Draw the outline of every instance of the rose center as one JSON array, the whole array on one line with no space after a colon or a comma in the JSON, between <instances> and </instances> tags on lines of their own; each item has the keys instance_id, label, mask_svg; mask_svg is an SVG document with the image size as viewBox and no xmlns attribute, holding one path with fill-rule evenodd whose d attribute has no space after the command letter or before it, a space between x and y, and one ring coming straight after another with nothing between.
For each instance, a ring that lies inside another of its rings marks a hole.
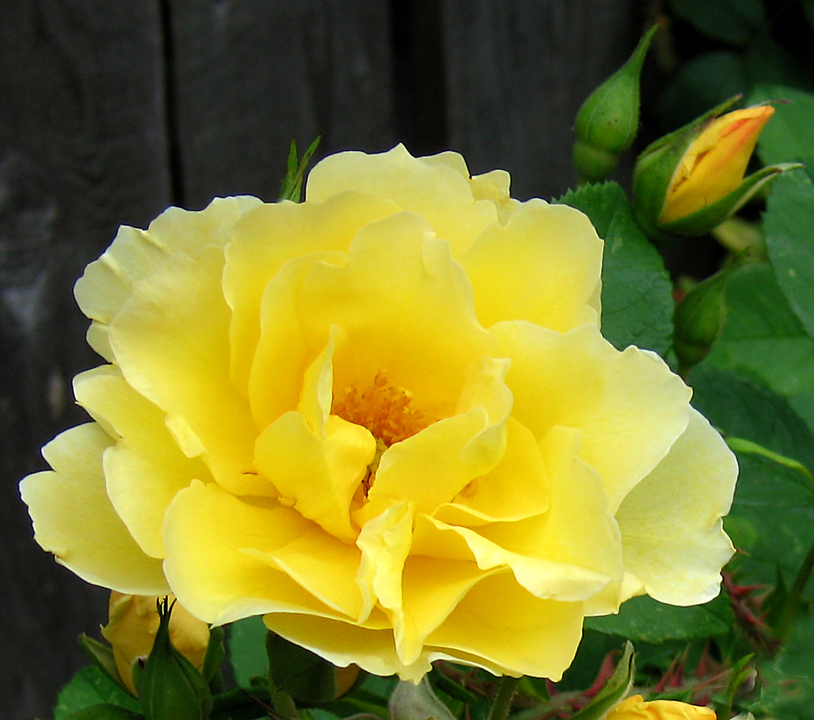
<instances>
[{"instance_id":1,"label":"rose center","mask_svg":"<svg viewBox=\"0 0 814 720\"><path fill-rule=\"evenodd\" d=\"M388 447L409 438L438 420L424 413L413 405L411 392L391 384L385 372L379 370L370 386L360 392L356 386L347 386L342 394L334 399L332 413L350 422L367 428L375 438L377 447L374 459L369 465L361 486L366 498L374 479L381 457Z\"/></svg>"},{"instance_id":2,"label":"rose center","mask_svg":"<svg viewBox=\"0 0 814 720\"><path fill-rule=\"evenodd\" d=\"M385 372L379 370L373 380L372 384L361 392L354 386L347 386L341 396L334 399L332 413L350 422L367 428L376 439L386 447L409 438L436 421L436 418L427 415L413 405L411 393L406 389L397 387L391 384Z\"/></svg>"}]
</instances>

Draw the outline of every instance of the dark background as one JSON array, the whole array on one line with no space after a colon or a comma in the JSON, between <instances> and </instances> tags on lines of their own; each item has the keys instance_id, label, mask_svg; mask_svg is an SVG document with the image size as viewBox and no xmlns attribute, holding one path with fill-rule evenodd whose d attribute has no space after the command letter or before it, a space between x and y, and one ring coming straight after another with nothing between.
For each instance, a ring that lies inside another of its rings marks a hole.
<instances>
[{"instance_id":1,"label":"dark background","mask_svg":"<svg viewBox=\"0 0 814 720\"><path fill-rule=\"evenodd\" d=\"M570 161L572 120L583 98L628 57L643 29L653 22L658 3L635 0L404 0L127 0L29 0L4 3L0 31L0 533L0 718L48 717L58 688L86 661L75 640L80 631L92 633L106 620L107 592L78 580L38 548L16 486L20 477L44 467L38 448L64 428L83 420L71 397L71 377L101 362L83 342L87 322L73 302L72 287L86 264L105 250L120 223L144 227L170 203L200 209L214 196L248 193L275 201L291 136L295 133L304 147L321 132L321 154L353 148L379 152L402 140L415 155L451 149L464 153L474 173L503 167L512 173L515 197L558 196L575 183Z\"/></svg>"}]
</instances>

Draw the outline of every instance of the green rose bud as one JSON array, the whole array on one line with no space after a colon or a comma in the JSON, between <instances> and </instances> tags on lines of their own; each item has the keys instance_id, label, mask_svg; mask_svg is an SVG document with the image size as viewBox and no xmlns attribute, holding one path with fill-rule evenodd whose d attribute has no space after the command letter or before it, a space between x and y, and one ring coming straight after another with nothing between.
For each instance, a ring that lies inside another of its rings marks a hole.
<instances>
[{"instance_id":1,"label":"green rose bud","mask_svg":"<svg viewBox=\"0 0 814 720\"><path fill-rule=\"evenodd\" d=\"M583 104L576 117L575 130L577 137L573 152L573 159L580 181L594 182L604 180L617 164L619 156L630 147L638 131L640 99L640 78L642 66L652 37L659 26L653 26L642 38L630 59L615 73L594 91Z\"/></svg>"},{"instance_id":2,"label":"green rose bud","mask_svg":"<svg viewBox=\"0 0 814 720\"><path fill-rule=\"evenodd\" d=\"M694 287L676 307L674 314L673 348L679 361L682 374L704 359L723 330L727 312L725 291L734 268L729 268L705 280Z\"/></svg>"},{"instance_id":3,"label":"green rose bud","mask_svg":"<svg viewBox=\"0 0 814 720\"><path fill-rule=\"evenodd\" d=\"M140 677L138 688L145 720L208 720L212 706L212 698L207 681L189 661L175 649L170 639L169 626L172 609L166 597L157 602L160 621L154 644Z\"/></svg>"}]
</instances>

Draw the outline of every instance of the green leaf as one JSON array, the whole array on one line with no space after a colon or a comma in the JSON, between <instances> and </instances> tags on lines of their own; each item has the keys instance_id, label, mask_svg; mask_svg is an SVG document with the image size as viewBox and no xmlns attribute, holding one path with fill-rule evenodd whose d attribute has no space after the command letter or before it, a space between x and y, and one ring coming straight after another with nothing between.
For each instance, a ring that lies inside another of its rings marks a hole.
<instances>
[{"instance_id":1,"label":"green leaf","mask_svg":"<svg viewBox=\"0 0 814 720\"><path fill-rule=\"evenodd\" d=\"M262 617L255 616L229 624L227 641L229 658L236 682L240 687L249 688L253 677L265 678L268 664L265 642L268 631L263 622Z\"/></svg>"},{"instance_id":2,"label":"green leaf","mask_svg":"<svg viewBox=\"0 0 814 720\"><path fill-rule=\"evenodd\" d=\"M814 643L810 642L814 634L814 615L809 614L799 618L789 637L789 641L776 657L765 661L758 666L761 685L761 697L756 707L750 708L760 716L770 716L779 720L814 720Z\"/></svg>"},{"instance_id":3,"label":"green leaf","mask_svg":"<svg viewBox=\"0 0 814 720\"><path fill-rule=\"evenodd\" d=\"M98 667L94 665L80 669L62 690L59 695L54 710L54 720L66 720L71 714L90 706L108 703L118 706L135 713L140 712L140 703L118 685L104 672Z\"/></svg>"},{"instance_id":4,"label":"green leaf","mask_svg":"<svg viewBox=\"0 0 814 720\"><path fill-rule=\"evenodd\" d=\"M740 45L745 44L756 34L764 30L765 22L763 4L758 0L670 0L670 5L676 16L692 24L697 30L710 37L728 43Z\"/></svg>"},{"instance_id":5,"label":"green leaf","mask_svg":"<svg viewBox=\"0 0 814 720\"><path fill-rule=\"evenodd\" d=\"M647 596L633 598L622 605L618 614L586 619L585 628L612 635L618 635L636 642L659 644L669 640L688 640L726 634L734 621L728 598L723 594L712 601L701 606L681 607L671 606L660 603Z\"/></svg>"},{"instance_id":6,"label":"green leaf","mask_svg":"<svg viewBox=\"0 0 814 720\"><path fill-rule=\"evenodd\" d=\"M778 567L786 578L794 578L814 539L814 502L808 483L796 469L786 467L767 457L750 453L739 453L740 472L732 509L724 524L740 552L735 561L747 581L775 585ZM806 425L783 399L743 379L702 363L690 373L689 380L694 389L694 403L724 434L747 439L783 456L797 460L808 468L814 467L814 438Z\"/></svg>"},{"instance_id":7,"label":"green leaf","mask_svg":"<svg viewBox=\"0 0 814 720\"><path fill-rule=\"evenodd\" d=\"M776 274L777 281L789 304L810 336L814 337L814 238L814 177L814 153L805 170L793 171L776 180L764 218L768 255Z\"/></svg>"},{"instance_id":8,"label":"green leaf","mask_svg":"<svg viewBox=\"0 0 814 720\"><path fill-rule=\"evenodd\" d=\"M814 391L814 342L790 308L770 267L766 265L747 265L736 272L730 280L727 289L727 320L723 331L705 362L756 379L784 397L792 397L799 394Z\"/></svg>"},{"instance_id":9,"label":"green leaf","mask_svg":"<svg viewBox=\"0 0 814 720\"><path fill-rule=\"evenodd\" d=\"M103 703L84 708L73 713L68 716L67 720L144 720L142 715L134 713L119 706L108 703Z\"/></svg>"},{"instance_id":10,"label":"green leaf","mask_svg":"<svg viewBox=\"0 0 814 720\"><path fill-rule=\"evenodd\" d=\"M635 221L628 201L622 188L614 182L601 185L586 185L565 195L558 201L576 208L586 213L605 242L603 269L602 312L603 335L619 349L634 345L664 354L669 347L672 328L673 301L671 295L671 285L660 256L646 238Z\"/></svg>"}]
</instances>

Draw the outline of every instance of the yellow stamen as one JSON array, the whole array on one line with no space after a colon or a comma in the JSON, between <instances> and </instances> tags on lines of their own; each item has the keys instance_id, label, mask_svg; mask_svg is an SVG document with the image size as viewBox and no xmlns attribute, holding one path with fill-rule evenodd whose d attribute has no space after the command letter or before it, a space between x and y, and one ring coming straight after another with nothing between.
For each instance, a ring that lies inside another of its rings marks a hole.
<instances>
[{"instance_id":1,"label":"yellow stamen","mask_svg":"<svg viewBox=\"0 0 814 720\"><path fill-rule=\"evenodd\" d=\"M377 441L377 453L362 482L365 497L373 483L381 456L387 448L414 435L435 422L437 418L427 415L413 406L411 393L406 389L397 387L391 384L385 372L379 371L374 378L372 384L360 393L356 386L347 386L342 394L334 399L332 413L350 422L367 428Z\"/></svg>"}]
</instances>

